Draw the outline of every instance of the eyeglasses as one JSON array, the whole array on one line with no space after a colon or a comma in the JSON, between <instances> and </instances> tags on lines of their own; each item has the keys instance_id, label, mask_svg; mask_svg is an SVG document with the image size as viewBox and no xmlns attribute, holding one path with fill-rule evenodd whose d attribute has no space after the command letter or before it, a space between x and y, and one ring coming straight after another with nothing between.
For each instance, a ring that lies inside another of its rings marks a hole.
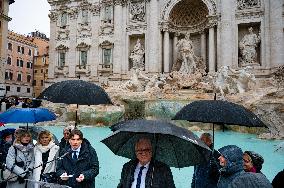
<instances>
[{"instance_id":1,"label":"eyeglasses","mask_svg":"<svg viewBox=\"0 0 284 188\"><path fill-rule=\"evenodd\" d=\"M153 151L149 148L145 148L147 149L140 149L135 151L136 153L140 155L144 153L149 153Z\"/></svg>"}]
</instances>

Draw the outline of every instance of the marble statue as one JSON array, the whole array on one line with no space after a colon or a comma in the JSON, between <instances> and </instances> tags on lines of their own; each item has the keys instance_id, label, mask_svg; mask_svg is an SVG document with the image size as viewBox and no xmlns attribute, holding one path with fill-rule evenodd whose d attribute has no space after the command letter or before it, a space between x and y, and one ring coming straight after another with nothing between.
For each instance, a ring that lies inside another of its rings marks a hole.
<instances>
[{"instance_id":1,"label":"marble statue","mask_svg":"<svg viewBox=\"0 0 284 188\"><path fill-rule=\"evenodd\" d=\"M185 38L179 40L177 44L178 50L182 58L182 62L181 66L179 70L179 72L181 72L185 74L189 74L194 73L194 72L196 68L196 63L194 59L195 56L194 53L192 41L190 39L190 35L188 32L185 36Z\"/></svg>"},{"instance_id":2,"label":"marble statue","mask_svg":"<svg viewBox=\"0 0 284 188\"><path fill-rule=\"evenodd\" d=\"M258 45L260 41L260 35L253 33L253 28L251 27L247 30L249 30L249 34L246 34L239 43L239 47L241 51L241 57L242 55L241 62L242 65L253 64L257 63L256 60L257 55L256 48Z\"/></svg>"},{"instance_id":3,"label":"marble statue","mask_svg":"<svg viewBox=\"0 0 284 188\"><path fill-rule=\"evenodd\" d=\"M218 70L217 74L213 75L212 77L213 91L221 94L221 99L224 100L225 98L225 94L231 93L232 91L231 86L233 82L231 78L228 74L229 70L229 67L227 66L223 66Z\"/></svg>"},{"instance_id":4,"label":"marble statue","mask_svg":"<svg viewBox=\"0 0 284 188\"><path fill-rule=\"evenodd\" d=\"M132 68L134 69L138 69L143 71L145 66L144 58L144 54L145 52L143 47L141 43L140 44L140 39L138 39L130 55L130 58L132 62Z\"/></svg>"},{"instance_id":5,"label":"marble statue","mask_svg":"<svg viewBox=\"0 0 284 188\"><path fill-rule=\"evenodd\" d=\"M142 82L140 81L138 77L140 73L140 70L138 69L132 69L132 75L130 79L131 80L129 80L120 86L121 89L122 87L122 89L134 92L143 92L144 90L144 86Z\"/></svg>"},{"instance_id":6,"label":"marble statue","mask_svg":"<svg viewBox=\"0 0 284 188\"><path fill-rule=\"evenodd\" d=\"M256 81L254 74L252 73L253 67L249 66L248 66L239 70L235 70L229 67L229 70L233 73L237 75L236 84L238 94L239 93L243 93L248 91L249 89L249 83L250 81L254 83L255 85Z\"/></svg>"}]
</instances>

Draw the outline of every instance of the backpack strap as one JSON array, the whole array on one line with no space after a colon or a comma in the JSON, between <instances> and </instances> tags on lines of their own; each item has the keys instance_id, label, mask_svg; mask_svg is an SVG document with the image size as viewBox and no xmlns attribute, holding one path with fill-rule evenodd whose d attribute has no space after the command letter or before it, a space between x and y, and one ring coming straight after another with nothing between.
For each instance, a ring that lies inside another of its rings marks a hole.
<instances>
[{"instance_id":1,"label":"backpack strap","mask_svg":"<svg viewBox=\"0 0 284 188\"><path fill-rule=\"evenodd\" d=\"M17 151L16 147L14 146L13 145L15 152L15 160L13 165L11 169L11 171L12 173L16 165Z\"/></svg>"}]
</instances>

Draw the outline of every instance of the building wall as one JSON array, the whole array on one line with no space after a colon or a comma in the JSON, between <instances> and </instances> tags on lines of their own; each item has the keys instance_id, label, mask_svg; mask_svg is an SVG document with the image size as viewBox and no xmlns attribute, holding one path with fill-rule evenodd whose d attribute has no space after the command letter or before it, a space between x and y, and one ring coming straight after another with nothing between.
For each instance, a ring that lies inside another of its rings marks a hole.
<instances>
[{"instance_id":1,"label":"building wall","mask_svg":"<svg viewBox=\"0 0 284 188\"><path fill-rule=\"evenodd\" d=\"M4 65L6 60L7 54L6 48L7 46L8 27L8 22L12 20L11 19L8 15L9 8L9 4L11 4L15 1L4 0L0 0L0 41L0 87L3 89L5 89L5 84L4 86L5 81L4 77L5 71L3 70L5 70L3 65ZM0 98L1 97L5 94L5 90L1 90L0 94ZM3 91L4 93L2 93Z\"/></svg>"},{"instance_id":2,"label":"building wall","mask_svg":"<svg viewBox=\"0 0 284 188\"><path fill-rule=\"evenodd\" d=\"M55 0L48 0L51 6L50 21L50 47L49 51L50 57L48 80L48 84L67 79L81 79L101 83L107 81L115 83L129 78L130 63L129 58L131 48L137 39L141 37L145 52L145 74L170 72L176 58L176 42L184 36L186 32L190 32L193 41L196 54L206 60L207 71L215 71L225 65L235 68L241 68L240 61L239 42L250 26L255 28L255 33L260 35L261 41L257 48L258 60L255 70L256 76L269 76L274 67L284 64L283 57L284 50L283 23L283 0L252 0L248 1L236 0L173 0L127 1L115 0L117 1L103 0L69 1L59 2ZM85 67L80 66L80 50L87 50L87 63ZM106 49L110 49L111 56L109 65L104 64L104 53ZM64 66L59 65L60 53L66 53ZM187 24L181 27L173 26L173 22L182 20ZM83 16L83 11L87 12L87 21ZM192 15L187 9L195 11ZM183 11L185 15L178 15ZM197 19L198 23L192 24ZM66 23L61 21L66 19Z\"/></svg>"},{"instance_id":3,"label":"building wall","mask_svg":"<svg viewBox=\"0 0 284 188\"><path fill-rule=\"evenodd\" d=\"M35 43L36 44L38 48L38 53L35 55L34 60L34 79L33 84L34 94L36 98L44 89L45 80L47 79L48 71L48 67L49 57L48 53L49 49L49 39L42 36L46 36L38 32L34 32L33 39L33 43Z\"/></svg>"},{"instance_id":4,"label":"building wall","mask_svg":"<svg viewBox=\"0 0 284 188\"><path fill-rule=\"evenodd\" d=\"M6 49L7 51L7 57L5 65L5 81L7 96L13 95L23 97L33 97L33 84L32 86L33 78L34 56L37 52L37 46L32 42L32 38L27 36L22 35L9 31L8 36L8 44ZM18 74L22 75L19 81L18 79ZM9 57L12 61L7 61Z\"/></svg>"}]
</instances>

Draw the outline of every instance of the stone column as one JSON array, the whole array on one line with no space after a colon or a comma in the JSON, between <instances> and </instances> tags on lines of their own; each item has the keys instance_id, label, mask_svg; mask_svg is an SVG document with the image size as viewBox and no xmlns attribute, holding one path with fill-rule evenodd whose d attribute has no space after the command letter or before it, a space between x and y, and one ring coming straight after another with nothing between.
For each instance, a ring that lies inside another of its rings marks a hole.
<instances>
[{"instance_id":1,"label":"stone column","mask_svg":"<svg viewBox=\"0 0 284 188\"><path fill-rule=\"evenodd\" d=\"M129 64L128 55L128 40L129 38L127 34L126 33L127 14L128 10L127 12L127 8L128 7L124 6L122 8L123 15L122 22L123 23L122 28L123 29L122 32L122 41L121 46L123 46L123 53L122 57L123 55L122 66L121 64L122 68L122 72L120 73L124 74L127 74L128 70L128 62Z\"/></svg>"},{"instance_id":2,"label":"stone column","mask_svg":"<svg viewBox=\"0 0 284 188\"><path fill-rule=\"evenodd\" d=\"M209 72L215 72L216 67L215 64L215 48L214 33L214 27L210 28L209 29Z\"/></svg>"},{"instance_id":3,"label":"stone column","mask_svg":"<svg viewBox=\"0 0 284 188\"><path fill-rule=\"evenodd\" d=\"M57 13L53 12L52 11L49 15L50 21L50 34L49 51L49 55L48 76L48 80L52 80L52 82L54 78L55 66L56 66L58 62L57 57L59 55L55 54L58 52L54 49L56 49L56 45L55 41L56 35L56 21L58 16Z\"/></svg>"},{"instance_id":4,"label":"stone column","mask_svg":"<svg viewBox=\"0 0 284 188\"><path fill-rule=\"evenodd\" d=\"M204 62L206 62L206 36L204 31L202 32L201 33L201 56ZM214 33L214 30L213 31Z\"/></svg>"},{"instance_id":5,"label":"stone column","mask_svg":"<svg viewBox=\"0 0 284 188\"><path fill-rule=\"evenodd\" d=\"M164 51L163 55L164 59L163 64L164 62L164 68L163 72L166 73L170 72L169 71L169 33L170 32L166 31L164 33Z\"/></svg>"},{"instance_id":6,"label":"stone column","mask_svg":"<svg viewBox=\"0 0 284 188\"><path fill-rule=\"evenodd\" d=\"M76 76L75 69L76 71L76 65L79 65L79 58L78 56L79 54L76 47L77 47L77 23L78 13L73 13L75 14L70 15L70 19L68 23L67 30L69 30L70 31L69 38L70 45L69 50L68 49L66 56L67 54L66 65L67 65L69 70L69 74L68 77L73 78L77 77Z\"/></svg>"},{"instance_id":7,"label":"stone column","mask_svg":"<svg viewBox=\"0 0 284 188\"><path fill-rule=\"evenodd\" d=\"M122 42L122 22L123 18L122 11L122 3L124 3L120 0L116 0L115 2L114 11L114 40L113 59L113 71L114 75L119 76L117 75L121 73L122 53L123 47L121 46Z\"/></svg>"},{"instance_id":8,"label":"stone column","mask_svg":"<svg viewBox=\"0 0 284 188\"><path fill-rule=\"evenodd\" d=\"M283 28L283 24L282 9L279 7L283 6L283 1L279 1L271 0L270 3L270 17L269 15L270 21L269 19L270 25L270 39L269 41L271 45L271 51L270 49L271 55L271 59L270 61L271 63L270 67L275 67L280 65L284 65L284 45Z\"/></svg>"},{"instance_id":9,"label":"stone column","mask_svg":"<svg viewBox=\"0 0 284 188\"><path fill-rule=\"evenodd\" d=\"M218 62L218 68L222 66L228 65L232 65L233 61L234 51L234 47L235 43L234 43L233 39L235 35L234 27L233 27L235 23L235 12L236 0L227 0L221 2L220 7L221 19L219 23L221 28L220 33L220 55L219 53L220 58L220 62Z\"/></svg>"},{"instance_id":10,"label":"stone column","mask_svg":"<svg viewBox=\"0 0 284 188\"><path fill-rule=\"evenodd\" d=\"M173 65L177 62L178 54L177 41L178 43L178 33L176 33L174 34L173 43Z\"/></svg>"},{"instance_id":11,"label":"stone column","mask_svg":"<svg viewBox=\"0 0 284 188\"><path fill-rule=\"evenodd\" d=\"M90 63L89 61L91 68L91 77L97 77L97 70L100 62L99 53L99 28L100 22L99 9L97 8L98 9L94 9L91 26L92 30L92 42L90 50L91 53L89 54L92 54L90 58ZM99 5L95 5L93 6L97 6Z\"/></svg>"},{"instance_id":12,"label":"stone column","mask_svg":"<svg viewBox=\"0 0 284 188\"><path fill-rule=\"evenodd\" d=\"M147 36L148 34L147 41L147 46L148 60L146 63L148 64L148 70L145 71L152 72L158 72L159 62L159 51L160 53L159 46L159 27L158 23L159 19L159 12L158 1L156 0L150 0L149 5L149 12L148 12L150 16L148 17L147 24Z\"/></svg>"}]
</instances>

